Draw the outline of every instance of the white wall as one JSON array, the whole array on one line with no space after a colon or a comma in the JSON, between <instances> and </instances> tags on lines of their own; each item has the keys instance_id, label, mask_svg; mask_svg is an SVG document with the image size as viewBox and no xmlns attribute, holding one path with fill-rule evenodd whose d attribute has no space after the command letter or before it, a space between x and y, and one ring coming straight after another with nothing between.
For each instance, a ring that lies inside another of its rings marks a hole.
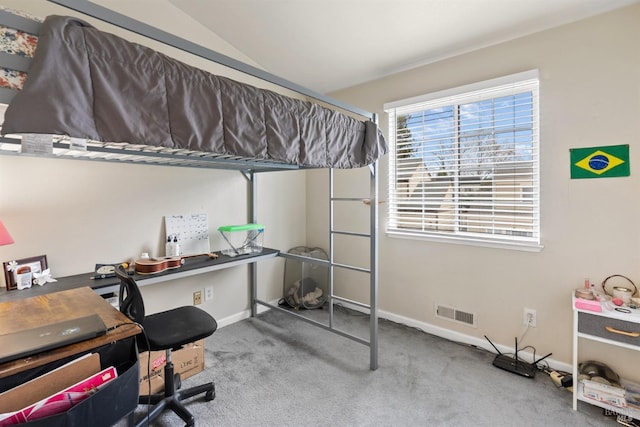
<instances>
[{"instance_id":1,"label":"white wall","mask_svg":"<svg viewBox=\"0 0 640 427\"><path fill-rule=\"evenodd\" d=\"M0 247L0 262L46 254L54 277L90 272L96 263L112 263L136 258L143 252L164 255L164 215L207 212L209 220L211 250L220 250L224 245L217 231L219 225L245 223L247 219L247 181L240 172L108 163L12 156L0 156L0 217L14 238L16 244ZM258 174L258 220L265 225L265 247L286 248L304 244L306 237L305 172L285 172ZM160 311L181 304L192 304L192 292L210 284L214 285L214 300L201 306L218 319L235 318L249 308L248 268L244 266L142 288L148 312ZM258 268L260 281L259 294L262 299L272 300L282 296L283 260L271 260L260 264ZM210 48L217 49L217 43L228 56L234 53L228 46L205 34L199 24L185 21L185 17L169 13L155 16L166 31L172 31L171 24L191 29L196 38L207 39ZM36 16L74 13L42 1L14 1L2 0L0 5L24 11ZM168 53L186 62L219 69L175 50L167 49ZM131 35L98 22L95 26L127 37ZM243 80L242 76L226 71L231 77Z\"/></svg>"},{"instance_id":2,"label":"white wall","mask_svg":"<svg viewBox=\"0 0 640 427\"><path fill-rule=\"evenodd\" d=\"M553 359L565 363L571 362L572 336L571 292L587 278L598 284L611 273L625 274L640 284L639 258L640 254L640 174L636 171L640 161L640 58L640 4L596 17L428 65L332 94L336 97L380 114L382 129L387 130L387 117L382 110L383 103L536 68L540 69L541 151L541 223L543 251L535 253L399 239L385 235L386 204L381 205L380 268L380 310L435 330L443 327L446 333L461 334L480 344L485 333L499 344L513 347L513 337L523 333L523 307L536 309L538 327L528 331L524 343L535 346L539 354L553 353ZM569 180L569 148L618 144L630 144L631 176L623 178ZM438 302L478 314L478 329L434 318L434 306ZM312 173L308 179L309 239L319 238L312 212L322 212L325 208L321 199L309 197L324 185L324 178ZM630 352L623 351L613 365L621 373L638 378ZM583 356L612 361L611 350L591 345ZM388 160L381 161L381 198L387 198ZM367 300L366 291L360 290L360 300ZM346 179L341 185L347 189L352 183Z\"/></svg>"}]
</instances>

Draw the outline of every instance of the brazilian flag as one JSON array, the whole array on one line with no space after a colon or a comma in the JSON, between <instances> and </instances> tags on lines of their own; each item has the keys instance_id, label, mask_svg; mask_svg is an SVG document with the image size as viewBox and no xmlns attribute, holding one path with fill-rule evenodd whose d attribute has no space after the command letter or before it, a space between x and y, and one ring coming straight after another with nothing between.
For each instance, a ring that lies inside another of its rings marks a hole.
<instances>
[{"instance_id":1,"label":"brazilian flag","mask_svg":"<svg viewBox=\"0 0 640 427\"><path fill-rule=\"evenodd\" d=\"M571 173L571 179L596 178L630 176L629 153L629 145L612 146L570 149Z\"/></svg>"}]
</instances>

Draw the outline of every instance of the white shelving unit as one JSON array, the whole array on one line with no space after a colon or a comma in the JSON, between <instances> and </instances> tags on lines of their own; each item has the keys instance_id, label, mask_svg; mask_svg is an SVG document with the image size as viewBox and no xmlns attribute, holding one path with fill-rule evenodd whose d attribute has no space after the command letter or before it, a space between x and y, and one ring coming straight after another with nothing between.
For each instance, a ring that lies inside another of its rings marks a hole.
<instances>
[{"instance_id":1,"label":"white shelving unit","mask_svg":"<svg viewBox=\"0 0 640 427\"><path fill-rule=\"evenodd\" d=\"M584 384L578 381L578 367L579 345L581 339L594 341L634 351L640 351L640 310L629 309L631 313L625 313L613 310L605 310L598 312L579 309L575 307L575 298L572 298L573 314L573 354L572 373L574 381L573 394L573 409L577 410L578 401L583 401L613 412L636 419L640 419L640 410L630 406L622 408L589 398L584 395Z\"/></svg>"}]
</instances>

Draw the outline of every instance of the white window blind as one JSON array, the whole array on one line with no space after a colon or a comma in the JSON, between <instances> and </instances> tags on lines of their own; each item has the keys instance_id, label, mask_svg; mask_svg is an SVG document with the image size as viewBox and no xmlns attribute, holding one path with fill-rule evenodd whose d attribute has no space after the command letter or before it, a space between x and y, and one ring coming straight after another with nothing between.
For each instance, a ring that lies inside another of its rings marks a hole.
<instances>
[{"instance_id":1,"label":"white window blind","mask_svg":"<svg viewBox=\"0 0 640 427\"><path fill-rule=\"evenodd\" d=\"M535 70L388 104L384 108L389 115L390 159L388 233L414 237L430 237L451 240L522 247L536 247L540 245L539 187L538 76Z\"/></svg>"}]
</instances>

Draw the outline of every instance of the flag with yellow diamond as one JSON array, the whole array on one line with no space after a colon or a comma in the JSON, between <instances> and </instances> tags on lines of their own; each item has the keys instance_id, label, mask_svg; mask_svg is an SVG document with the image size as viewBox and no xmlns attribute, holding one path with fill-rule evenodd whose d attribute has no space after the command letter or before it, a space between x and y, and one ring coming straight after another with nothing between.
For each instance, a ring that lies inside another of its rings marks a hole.
<instances>
[{"instance_id":1,"label":"flag with yellow diamond","mask_svg":"<svg viewBox=\"0 0 640 427\"><path fill-rule=\"evenodd\" d=\"M630 176L629 153L629 145L612 146L570 149L571 171L571 179L617 177Z\"/></svg>"}]
</instances>

